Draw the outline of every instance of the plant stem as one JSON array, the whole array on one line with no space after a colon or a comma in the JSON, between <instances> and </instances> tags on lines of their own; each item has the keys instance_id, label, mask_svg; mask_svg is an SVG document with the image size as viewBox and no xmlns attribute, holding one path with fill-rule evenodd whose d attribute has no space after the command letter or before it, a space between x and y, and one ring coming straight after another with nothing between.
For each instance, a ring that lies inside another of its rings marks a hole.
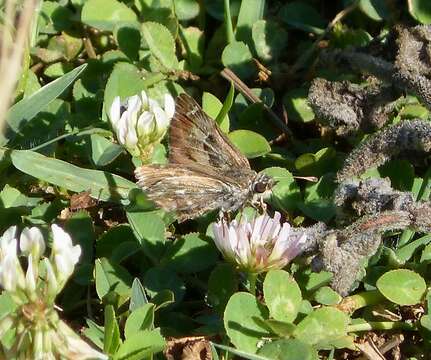
<instances>
[{"instance_id":1,"label":"plant stem","mask_svg":"<svg viewBox=\"0 0 431 360\"><path fill-rule=\"evenodd\" d=\"M364 323L356 324L352 325L348 325L347 332L357 332L361 331L382 330L397 330L416 331L417 329L415 325L410 323L402 322L368 322Z\"/></svg>"},{"instance_id":2,"label":"plant stem","mask_svg":"<svg viewBox=\"0 0 431 360\"><path fill-rule=\"evenodd\" d=\"M232 22L230 10L230 1L228 0L224 0L224 20L226 28L226 32L227 40L229 44L235 41L235 39Z\"/></svg>"},{"instance_id":3,"label":"plant stem","mask_svg":"<svg viewBox=\"0 0 431 360\"><path fill-rule=\"evenodd\" d=\"M256 284L258 275L253 273L248 273L247 276L248 283L249 287L249 291L251 294L255 296L256 294Z\"/></svg>"},{"instance_id":4,"label":"plant stem","mask_svg":"<svg viewBox=\"0 0 431 360\"><path fill-rule=\"evenodd\" d=\"M50 140L39 145L29 149L29 150L36 151L53 143L71 136L82 136L96 134L111 134L108 130L97 128L92 128L80 131L79 130L75 130L69 133L58 136Z\"/></svg>"},{"instance_id":5,"label":"plant stem","mask_svg":"<svg viewBox=\"0 0 431 360\"><path fill-rule=\"evenodd\" d=\"M385 300L384 296L377 290L369 291L360 293L344 298L342 302L336 307L342 311L350 314L359 309L368 306L377 304Z\"/></svg>"}]
</instances>

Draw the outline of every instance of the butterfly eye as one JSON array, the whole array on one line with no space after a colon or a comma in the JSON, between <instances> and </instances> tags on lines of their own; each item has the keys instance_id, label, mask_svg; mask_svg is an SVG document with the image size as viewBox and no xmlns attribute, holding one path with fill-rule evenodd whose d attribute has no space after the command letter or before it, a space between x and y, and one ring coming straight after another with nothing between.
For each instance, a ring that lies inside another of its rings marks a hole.
<instances>
[{"instance_id":1,"label":"butterfly eye","mask_svg":"<svg viewBox=\"0 0 431 360\"><path fill-rule=\"evenodd\" d=\"M254 187L254 191L257 193L261 193L265 192L267 188L266 183L260 182L256 182L258 183L255 183Z\"/></svg>"}]
</instances>

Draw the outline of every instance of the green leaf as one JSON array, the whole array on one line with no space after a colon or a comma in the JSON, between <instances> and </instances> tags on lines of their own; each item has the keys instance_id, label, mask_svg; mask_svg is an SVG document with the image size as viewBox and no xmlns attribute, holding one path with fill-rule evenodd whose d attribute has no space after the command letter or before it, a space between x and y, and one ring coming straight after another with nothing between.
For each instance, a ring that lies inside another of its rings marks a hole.
<instances>
[{"instance_id":1,"label":"green leaf","mask_svg":"<svg viewBox=\"0 0 431 360\"><path fill-rule=\"evenodd\" d=\"M346 335L349 319L347 315L339 310L331 307L324 307L315 310L311 313L303 320L298 324L296 329L294 332L294 337L311 345L315 345L322 342L326 343L333 341Z\"/></svg>"},{"instance_id":2,"label":"green leaf","mask_svg":"<svg viewBox=\"0 0 431 360\"><path fill-rule=\"evenodd\" d=\"M316 301L321 304L326 305L334 305L339 303L342 299L342 297L336 292L329 287L325 286L320 288L315 292L314 297L315 301Z\"/></svg>"},{"instance_id":3,"label":"green leaf","mask_svg":"<svg viewBox=\"0 0 431 360\"><path fill-rule=\"evenodd\" d=\"M230 264L220 264L213 269L209 277L208 282L208 287L207 300L210 305L219 313L223 312L227 303L229 299L238 289L238 277L236 272Z\"/></svg>"},{"instance_id":4,"label":"green leaf","mask_svg":"<svg viewBox=\"0 0 431 360\"><path fill-rule=\"evenodd\" d=\"M261 338L268 335L267 331L255 323L257 322L252 319L255 318L262 319L262 321L268 317L268 310L260 304L254 296L248 293L238 292L230 298L224 313L224 324L227 334L234 345L240 350L252 353L256 353L257 349L257 345Z\"/></svg>"},{"instance_id":5,"label":"green leaf","mask_svg":"<svg viewBox=\"0 0 431 360\"><path fill-rule=\"evenodd\" d=\"M3 292L0 296L0 319L2 319L9 314L10 314L15 311L18 307L18 306L12 298L8 292Z\"/></svg>"},{"instance_id":6,"label":"green leaf","mask_svg":"<svg viewBox=\"0 0 431 360\"><path fill-rule=\"evenodd\" d=\"M298 206L304 214L315 220L326 222L335 216L336 208L333 202L332 197L334 191L336 187L333 174L329 173L320 177L319 181L317 183L307 182L305 190L304 203L300 203Z\"/></svg>"},{"instance_id":7,"label":"green leaf","mask_svg":"<svg viewBox=\"0 0 431 360\"><path fill-rule=\"evenodd\" d=\"M265 6L266 0L242 0L241 5L238 16L235 32L235 38L240 41L243 41L247 44L252 45L252 27L258 20L262 19L265 10Z\"/></svg>"},{"instance_id":8,"label":"green leaf","mask_svg":"<svg viewBox=\"0 0 431 360\"><path fill-rule=\"evenodd\" d=\"M283 103L286 108L289 118L293 121L303 122L305 123L313 121L315 117L314 113L308 102L307 95L308 97L308 90L304 88L300 88L298 89L294 89L286 93L283 98Z\"/></svg>"},{"instance_id":9,"label":"green leaf","mask_svg":"<svg viewBox=\"0 0 431 360\"><path fill-rule=\"evenodd\" d=\"M158 291L152 299L151 297L151 302L156 305L156 310L167 307L170 305L175 303L175 294L170 290L165 289L165 290Z\"/></svg>"},{"instance_id":10,"label":"green leaf","mask_svg":"<svg viewBox=\"0 0 431 360\"><path fill-rule=\"evenodd\" d=\"M325 26L325 21L316 9L310 5L306 3L298 1L292 1L282 7L280 11L280 16L283 21L287 24L295 28L308 32L312 32L316 34L323 34Z\"/></svg>"},{"instance_id":11,"label":"green leaf","mask_svg":"<svg viewBox=\"0 0 431 360\"><path fill-rule=\"evenodd\" d=\"M200 11L200 6L198 1L196 0L174 0L174 2L175 12L179 20L183 21L187 21L192 19L198 16Z\"/></svg>"},{"instance_id":12,"label":"green leaf","mask_svg":"<svg viewBox=\"0 0 431 360\"><path fill-rule=\"evenodd\" d=\"M144 82L138 68L131 64L127 63L117 63L115 66L106 84L104 95L104 119L109 113L111 105L115 97L118 96L123 100L127 97L138 94L145 89Z\"/></svg>"},{"instance_id":13,"label":"green leaf","mask_svg":"<svg viewBox=\"0 0 431 360\"><path fill-rule=\"evenodd\" d=\"M296 339L282 339L280 340L276 340L264 345L263 347L259 349L258 354L274 360L315 360L319 358L315 349L306 343Z\"/></svg>"},{"instance_id":14,"label":"green leaf","mask_svg":"<svg viewBox=\"0 0 431 360\"><path fill-rule=\"evenodd\" d=\"M141 29L143 37L148 45L151 52L160 62L166 68L171 70L178 69L178 61L175 52L175 41L168 29L160 23L152 22L144 22Z\"/></svg>"},{"instance_id":15,"label":"green leaf","mask_svg":"<svg viewBox=\"0 0 431 360\"><path fill-rule=\"evenodd\" d=\"M359 9L370 18L376 21L382 21L385 19L389 19L391 14L391 10L385 0L359 0Z\"/></svg>"},{"instance_id":16,"label":"green leaf","mask_svg":"<svg viewBox=\"0 0 431 360\"><path fill-rule=\"evenodd\" d=\"M412 16L421 23L427 25L431 24L431 2L427 0L410 0L409 3L409 11Z\"/></svg>"},{"instance_id":17,"label":"green leaf","mask_svg":"<svg viewBox=\"0 0 431 360\"><path fill-rule=\"evenodd\" d=\"M216 121L219 126L224 133L229 133L230 121L227 111L222 119L220 115L223 109L223 105L219 99L210 93L204 91L202 98L202 107L206 114Z\"/></svg>"},{"instance_id":18,"label":"green leaf","mask_svg":"<svg viewBox=\"0 0 431 360\"><path fill-rule=\"evenodd\" d=\"M430 263L431 261L431 244L428 244L423 250L421 256L420 262L423 263ZM431 237L430 235L430 239L431 241Z\"/></svg>"},{"instance_id":19,"label":"green leaf","mask_svg":"<svg viewBox=\"0 0 431 360\"><path fill-rule=\"evenodd\" d=\"M154 324L155 304L148 303L131 312L126 321L124 331L126 340L131 337L137 332L143 330L151 330Z\"/></svg>"},{"instance_id":20,"label":"green leaf","mask_svg":"<svg viewBox=\"0 0 431 360\"><path fill-rule=\"evenodd\" d=\"M248 130L235 130L228 135L233 144L248 158L254 158L259 157L268 153L271 151L271 147L265 138L261 135L255 132Z\"/></svg>"},{"instance_id":21,"label":"green leaf","mask_svg":"<svg viewBox=\"0 0 431 360\"><path fill-rule=\"evenodd\" d=\"M166 252L162 261L161 264L174 270L178 273L190 274L199 272L213 266L217 262L218 256L218 252L214 245L203 239L203 235L199 235L198 233L190 233L172 243Z\"/></svg>"},{"instance_id":22,"label":"green leaf","mask_svg":"<svg viewBox=\"0 0 431 360\"><path fill-rule=\"evenodd\" d=\"M120 347L114 357L114 360L135 360L148 359L152 355L162 351L166 344L165 340L160 333L160 329L150 331L146 330L137 332L129 337L124 342Z\"/></svg>"},{"instance_id":23,"label":"green leaf","mask_svg":"<svg viewBox=\"0 0 431 360\"><path fill-rule=\"evenodd\" d=\"M210 342L212 343L210 344L214 346L212 347L218 348L225 351L228 354L236 355L240 357L241 359L254 360L272 360L272 359L265 356L264 356L253 354L249 352L239 350L232 347L226 346L219 344Z\"/></svg>"},{"instance_id":24,"label":"green leaf","mask_svg":"<svg viewBox=\"0 0 431 360\"><path fill-rule=\"evenodd\" d=\"M157 262L165 251L165 225L161 218L155 212L131 212L127 211L127 218L132 228L139 243L147 256Z\"/></svg>"},{"instance_id":25,"label":"green leaf","mask_svg":"<svg viewBox=\"0 0 431 360\"><path fill-rule=\"evenodd\" d=\"M132 286L130 301L129 308L130 311L133 311L147 304L148 302L145 292L144 288L139 279L135 278L133 281Z\"/></svg>"},{"instance_id":26,"label":"green leaf","mask_svg":"<svg viewBox=\"0 0 431 360\"><path fill-rule=\"evenodd\" d=\"M382 178L387 177L391 178L391 183L392 187L399 190L408 191L412 189L414 183L415 177L415 170L413 165L409 161L405 160L394 159L388 162L382 166L378 168L378 172Z\"/></svg>"},{"instance_id":27,"label":"green leaf","mask_svg":"<svg viewBox=\"0 0 431 360\"><path fill-rule=\"evenodd\" d=\"M280 55L284 53L287 46L288 34L283 28L273 21L259 20L253 24L252 33L254 47L259 58L265 61L269 61L276 60Z\"/></svg>"},{"instance_id":28,"label":"green leaf","mask_svg":"<svg viewBox=\"0 0 431 360\"><path fill-rule=\"evenodd\" d=\"M124 152L124 148L117 144L113 143L101 135L95 134L90 135L90 155L93 162L97 167L102 167L107 165L114 161L120 154Z\"/></svg>"},{"instance_id":29,"label":"green leaf","mask_svg":"<svg viewBox=\"0 0 431 360\"><path fill-rule=\"evenodd\" d=\"M292 323L285 322L272 319L267 319L269 320L264 321L265 326L273 333L280 336L281 337L287 337L285 338L291 337L293 333L297 326Z\"/></svg>"},{"instance_id":30,"label":"green leaf","mask_svg":"<svg viewBox=\"0 0 431 360\"><path fill-rule=\"evenodd\" d=\"M92 197L104 201L123 202L127 203L129 191L137 187L136 184L117 175L102 171L81 168L63 161L48 157L32 151L24 150L13 150L10 154L13 165L22 172L35 177L39 179L75 192L90 191Z\"/></svg>"},{"instance_id":31,"label":"green leaf","mask_svg":"<svg viewBox=\"0 0 431 360\"><path fill-rule=\"evenodd\" d=\"M114 36L119 48L129 59L133 60L137 60L138 58L141 42L140 24L137 21L132 23L120 23L114 27Z\"/></svg>"},{"instance_id":32,"label":"green leaf","mask_svg":"<svg viewBox=\"0 0 431 360\"><path fill-rule=\"evenodd\" d=\"M331 147L323 148L318 151L314 154L310 153L306 153L299 156L295 161L295 166L298 171L303 175L309 176L310 175L318 176L322 176L330 172L335 172L337 168L336 158L337 154L335 149Z\"/></svg>"},{"instance_id":33,"label":"green leaf","mask_svg":"<svg viewBox=\"0 0 431 360\"><path fill-rule=\"evenodd\" d=\"M222 62L224 66L230 68L234 72L241 78L244 79L249 77L255 72L255 68L252 59L252 54L248 46L243 42L238 41L234 41L226 46L223 51L222 56Z\"/></svg>"},{"instance_id":34,"label":"green leaf","mask_svg":"<svg viewBox=\"0 0 431 360\"><path fill-rule=\"evenodd\" d=\"M39 27L38 31L41 33L53 34L67 30L69 30L73 25L73 18L74 14L69 8L61 4L56 1L43 1L39 19Z\"/></svg>"},{"instance_id":35,"label":"green leaf","mask_svg":"<svg viewBox=\"0 0 431 360\"><path fill-rule=\"evenodd\" d=\"M181 28L180 34L182 38L187 55L187 64L191 71L199 71L199 70L203 64L204 59L205 41L205 33L197 27L189 27L185 28Z\"/></svg>"},{"instance_id":36,"label":"green leaf","mask_svg":"<svg viewBox=\"0 0 431 360\"><path fill-rule=\"evenodd\" d=\"M130 296L131 285L133 280L131 276L127 270L121 266L117 264L111 262L105 258L96 259L95 264L95 276L96 290L99 298L101 299L109 293L114 292L123 298Z\"/></svg>"},{"instance_id":37,"label":"green leaf","mask_svg":"<svg viewBox=\"0 0 431 360\"><path fill-rule=\"evenodd\" d=\"M419 118L425 120L427 119L430 114L429 110L425 107L423 105L417 104L408 104L402 108L398 114L401 118L408 119L412 119Z\"/></svg>"},{"instance_id":38,"label":"green leaf","mask_svg":"<svg viewBox=\"0 0 431 360\"><path fill-rule=\"evenodd\" d=\"M395 251L396 256L403 264L407 261L412 257L416 250L423 246L428 244L431 240L431 235L426 235L414 240L403 246L399 248ZM421 258L421 263L423 260L423 258ZM425 252L426 247L423 251Z\"/></svg>"},{"instance_id":39,"label":"green leaf","mask_svg":"<svg viewBox=\"0 0 431 360\"><path fill-rule=\"evenodd\" d=\"M185 294L185 286L183 281L177 276L175 272L169 269L161 267L153 267L148 270L145 274L143 283L147 291L150 296L155 297L159 293L161 293L167 290L171 291L175 297L175 302L177 303L181 302ZM154 298L150 301L154 303Z\"/></svg>"},{"instance_id":40,"label":"green leaf","mask_svg":"<svg viewBox=\"0 0 431 360\"><path fill-rule=\"evenodd\" d=\"M96 238L94 231L93 223L92 219L86 211L80 211L75 213L69 218L65 224L65 231L72 237L74 244L77 244L81 247L82 253L80 257L80 263L92 263L94 258L93 253L94 246Z\"/></svg>"},{"instance_id":41,"label":"green leaf","mask_svg":"<svg viewBox=\"0 0 431 360\"><path fill-rule=\"evenodd\" d=\"M266 274L263 287L265 301L270 313L271 317L277 320L287 322L293 322L297 315L302 301L302 297L300 289L298 285L291 275L285 271L281 270L272 270Z\"/></svg>"},{"instance_id":42,"label":"green leaf","mask_svg":"<svg viewBox=\"0 0 431 360\"><path fill-rule=\"evenodd\" d=\"M225 100L223 104L223 106L215 119L216 122L221 125L222 124L224 119L227 118L227 115L232 106L234 98L235 90L233 83L231 81L231 85L229 91ZM227 125L227 133L229 130L229 122Z\"/></svg>"},{"instance_id":43,"label":"green leaf","mask_svg":"<svg viewBox=\"0 0 431 360\"><path fill-rule=\"evenodd\" d=\"M418 274L413 271L406 269L398 269L396 270L388 271L377 280L376 286L381 293L389 300L399 305L414 305L420 302L426 290L426 284L423 278Z\"/></svg>"},{"instance_id":44,"label":"green leaf","mask_svg":"<svg viewBox=\"0 0 431 360\"><path fill-rule=\"evenodd\" d=\"M0 136L0 146L3 146L15 137L17 133L19 133L26 123L36 116L39 112L46 108L50 103L64 92L81 74L87 66L87 64L83 64L56 80L46 85L34 93L30 96L25 98L12 106L9 110L7 117L7 128Z\"/></svg>"},{"instance_id":45,"label":"green leaf","mask_svg":"<svg viewBox=\"0 0 431 360\"><path fill-rule=\"evenodd\" d=\"M297 208L297 204L302 200L301 192L292 174L287 170L283 168L277 167L272 167L263 170L264 173L272 177L276 181L276 185L273 187L271 195L269 202L274 206L285 211L291 211Z\"/></svg>"},{"instance_id":46,"label":"green leaf","mask_svg":"<svg viewBox=\"0 0 431 360\"><path fill-rule=\"evenodd\" d=\"M4 208L4 209L8 208L17 207L32 207L42 200L42 198L32 198L28 197L23 194L17 189L9 185L10 184L6 184L0 193L0 208Z\"/></svg>"},{"instance_id":47,"label":"green leaf","mask_svg":"<svg viewBox=\"0 0 431 360\"><path fill-rule=\"evenodd\" d=\"M104 352L110 354L114 354L120 345L121 341L119 329L118 324L116 320L115 313L114 309L112 305L106 305L105 310L104 317L105 315L104 327L105 330L104 335Z\"/></svg>"},{"instance_id":48,"label":"green leaf","mask_svg":"<svg viewBox=\"0 0 431 360\"><path fill-rule=\"evenodd\" d=\"M86 318L86 322L88 327L83 332L84 335L89 339L98 347L102 349L103 349L104 345L104 327L97 324L91 320Z\"/></svg>"},{"instance_id":49,"label":"green leaf","mask_svg":"<svg viewBox=\"0 0 431 360\"><path fill-rule=\"evenodd\" d=\"M125 4L116 0L89 0L84 3L81 14L81 21L85 24L103 31L113 31L116 25L121 22L132 22L137 20L136 14Z\"/></svg>"}]
</instances>

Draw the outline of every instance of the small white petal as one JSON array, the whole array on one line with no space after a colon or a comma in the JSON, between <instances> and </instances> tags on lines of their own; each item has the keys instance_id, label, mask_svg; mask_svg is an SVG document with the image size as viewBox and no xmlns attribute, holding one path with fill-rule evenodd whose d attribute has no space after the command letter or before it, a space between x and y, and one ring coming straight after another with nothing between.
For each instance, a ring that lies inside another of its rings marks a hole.
<instances>
[{"instance_id":1,"label":"small white petal","mask_svg":"<svg viewBox=\"0 0 431 360\"><path fill-rule=\"evenodd\" d=\"M164 110L168 118L168 119L172 119L173 115L174 117L175 109L175 102L173 97L169 94L165 94L164 97Z\"/></svg>"},{"instance_id":2,"label":"small white petal","mask_svg":"<svg viewBox=\"0 0 431 360\"><path fill-rule=\"evenodd\" d=\"M36 288L36 276L37 276L34 271L32 254L31 253L28 257L28 265L25 278L27 291L32 292L34 292Z\"/></svg>"},{"instance_id":3,"label":"small white petal","mask_svg":"<svg viewBox=\"0 0 431 360\"><path fill-rule=\"evenodd\" d=\"M35 258L40 257L45 251L45 244L42 233L37 227L27 228L26 226L21 233L20 240L20 247L21 251L25 254L29 254L31 252Z\"/></svg>"},{"instance_id":4,"label":"small white petal","mask_svg":"<svg viewBox=\"0 0 431 360\"><path fill-rule=\"evenodd\" d=\"M48 288L47 295L51 298L49 299L53 301L57 293L58 289L58 282L51 264L50 260L46 258L43 259L46 271L47 281L47 290Z\"/></svg>"},{"instance_id":5,"label":"small white petal","mask_svg":"<svg viewBox=\"0 0 431 360\"><path fill-rule=\"evenodd\" d=\"M138 120L137 126L139 138L143 136L147 136L154 130L154 126L155 124L153 120L154 120L154 114L148 111L144 111L146 112L142 113Z\"/></svg>"},{"instance_id":6,"label":"small white petal","mask_svg":"<svg viewBox=\"0 0 431 360\"><path fill-rule=\"evenodd\" d=\"M136 95L129 97L127 100L127 110L129 114L136 113L139 111L142 105L142 102L139 96L137 95Z\"/></svg>"},{"instance_id":7,"label":"small white petal","mask_svg":"<svg viewBox=\"0 0 431 360\"><path fill-rule=\"evenodd\" d=\"M142 105L143 108L147 110L149 107L149 98L145 90L144 89L141 93Z\"/></svg>"},{"instance_id":8,"label":"small white petal","mask_svg":"<svg viewBox=\"0 0 431 360\"><path fill-rule=\"evenodd\" d=\"M250 262L251 258L251 250L248 236L247 235L246 228L247 227L243 226L237 230L237 239L236 253L239 260L242 265L246 265Z\"/></svg>"},{"instance_id":9,"label":"small white petal","mask_svg":"<svg viewBox=\"0 0 431 360\"><path fill-rule=\"evenodd\" d=\"M74 266L78 263L82 252L81 247L78 245L76 245L71 248L70 259Z\"/></svg>"},{"instance_id":10,"label":"small white petal","mask_svg":"<svg viewBox=\"0 0 431 360\"><path fill-rule=\"evenodd\" d=\"M252 247L256 246L253 244L259 244L261 240L261 231L262 225L265 217L266 216L262 215L254 219L253 224L253 228L252 233L250 239L251 244L252 242Z\"/></svg>"},{"instance_id":11,"label":"small white petal","mask_svg":"<svg viewBox=\"0 0 431 360\"><path fill-rule=\"evenodd\" d=\"M120 97L118 96L116 96L113 101L111 105L110 112L110 118L111 124L115 127L119 120L121 115L121 106Z\"/></svg>"},{"instance_id":12,"label":"small white petal","mask_svg":"<svg viewBox=\"0 0 431 360\"><path fill-rule=\"evenodd\" d=\"M51 228L53 235L53 252L57 253L63 251L67 253L69 252L70 248L72 248L72 241L70 235L63 230L62 228L55 224L54 223L51 227Z\"/></svg>"},{"instance_id":13,"label":"small white petal","mask_svg":"<svg viewBox=\"0 0 431 360\"><path fill-rule=\"evenodd\" d=\"M149 98L148 99L148 107L149 111L154 112L154 109L157 108L161 108L161 107L157 101L153 99Z\"/></svg>"},{"instance_id":14,"label":"small white petal","mask_svg":"<svg viewBox=\"0 0 431 360\"><path fill-rule=\"evenodd\" d=\"M163 109L159 107L154 107L153 112L155 116L157 126L157 130L158 136L162 136L162 134L164 134L166 130L169 125L169 119Z\"/></svg>"},{"instance_id":15,"label":"small white petal","mask_svg":"<svg viewBox=\"0 0 431 360\"><path fill-rule=\"evenodd\" d=\"M15 239L17 230L17 227L15 226L11 226L4 232L0 240L0 246L3 257L6 252L7 252L7 248L8 248L11 241Z\"/></svg>"}]
</instances>

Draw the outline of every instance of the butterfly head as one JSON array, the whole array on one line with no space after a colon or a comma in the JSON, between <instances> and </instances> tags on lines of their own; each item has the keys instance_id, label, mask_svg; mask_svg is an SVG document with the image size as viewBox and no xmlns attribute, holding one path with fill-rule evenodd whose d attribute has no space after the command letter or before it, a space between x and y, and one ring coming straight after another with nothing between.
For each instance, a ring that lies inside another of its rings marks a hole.
<instances>
[{"instance_id":1,"label":"butterfly head","mask_svg":"<svg viewBox=\"0 0 431 360\"><path fill-rule=\"evenodd\" d=\"M275 184L275 182L273 178L265 174L261 173L258 173L252 184L252 187L253 193L258 194L262 194L271 190Z\"/></svg>"}]
</instances>

